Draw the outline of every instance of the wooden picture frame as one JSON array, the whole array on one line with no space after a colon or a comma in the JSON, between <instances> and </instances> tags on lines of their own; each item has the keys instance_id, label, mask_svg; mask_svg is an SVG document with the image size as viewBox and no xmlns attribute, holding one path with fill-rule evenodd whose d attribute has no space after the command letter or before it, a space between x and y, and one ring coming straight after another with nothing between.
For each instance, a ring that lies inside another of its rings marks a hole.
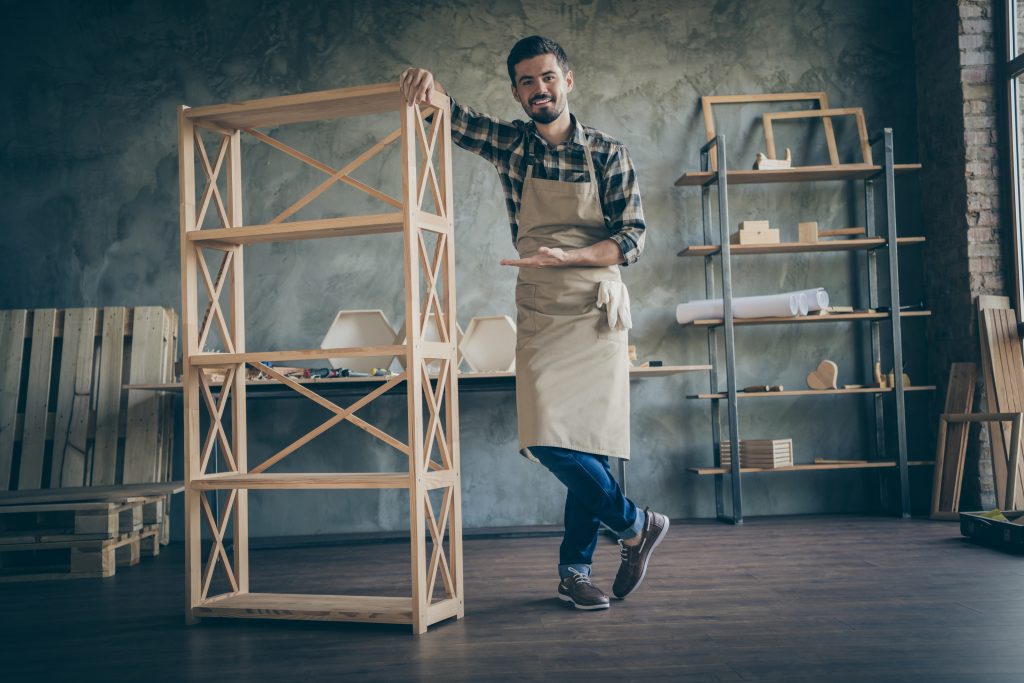
<instances>
[{"instance_id":1,"label":"wooden picture frame","mask_svg":"<svg viewBox=\"0 0 1024 683\"><path fill-rule=\"evenodd\" d=\"M851 116L855 118L862 157L862 164L873 165L871 149L863 109L857 108L824 108L820 110L780 112L768 112L763 114L762 118L766 147L766 152L769 159L774 159L776 155L773 122L781 120L795 120L811 118L821 118L825 122L826 130L832 132L826 134L826 141L831 166L843 166L839 159L838 150L831 118L841 116Z\"/></svg>"}]
</instances>

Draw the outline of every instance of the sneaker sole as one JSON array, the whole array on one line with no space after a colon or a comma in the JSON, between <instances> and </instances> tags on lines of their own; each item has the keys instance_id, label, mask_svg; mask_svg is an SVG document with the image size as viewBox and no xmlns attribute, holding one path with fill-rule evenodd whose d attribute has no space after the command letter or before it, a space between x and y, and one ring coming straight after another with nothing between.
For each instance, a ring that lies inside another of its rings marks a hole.
<instances>
[{"instance_id":1,"label":"sneaker sole","mask_svg":"<svg viewBox=\"0 0 1024 683\"><path fill-rule=\"evenodd\" d=\"M569 596L559 593L558 596L559 600L570 603L574 608L582 610L593 610L608 609L611 605L607 603L589 606L581 605L577 603Z\"/></svg>"},{"instance_id":2,"label":"sneaker sole","mask_svg":"<svg viewBox=\"0 0 1024 683\"><path fill-rule=\"evenodd\" d=\"M631 590L621 596L614 596L620 600L624 599L634 592L641 586L644 580L648 566L654 551L660 544L667 534L670 527L670 520L666 515L665 520L665 525L661 533L652 546L648 554L647 560L643 566L640 578Z\"/></svg>"}]
</instances>

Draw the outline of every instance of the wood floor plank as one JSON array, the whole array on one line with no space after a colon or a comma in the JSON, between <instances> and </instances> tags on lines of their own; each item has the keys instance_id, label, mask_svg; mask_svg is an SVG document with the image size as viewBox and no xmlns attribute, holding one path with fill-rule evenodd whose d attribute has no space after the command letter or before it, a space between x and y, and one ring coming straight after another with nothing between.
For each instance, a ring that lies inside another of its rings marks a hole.
<instances>
[{"instance_id":1,"label":"wood floor plank","mask_svg":"<svg viewBox=\"0 0 1024 683\"><path fill-rule=\"evenodd\" d=\"M199 681L295 679L379 681L581 680L592 681L877 681L1017 683L1024 668L1024 654L1019 647L1019 624L1024 617L1024 569L1019 558L962 541L955 523L873 517L818 517L749 519L739 528L712 522L675 522L653 560L642 588L602 613L577 611L554 598L559 537L465 539L466 618L434 625L425 635L411 636L408 626L220 619L204 619L198 626L183 626L184 576L182 545L176 543L111 579L0 586L6 619L0 620L0 641L19 655L4 662L5 680L56 680L70 670L82 681L105 676L112 660L129 671L158 671L160 679ZM409 548L403 542L257 550L251 558L252 591L408 596ZM609 590L618 564L618 546L602 536L595 555L594 582Z\"/></svg>"}]
</instances>

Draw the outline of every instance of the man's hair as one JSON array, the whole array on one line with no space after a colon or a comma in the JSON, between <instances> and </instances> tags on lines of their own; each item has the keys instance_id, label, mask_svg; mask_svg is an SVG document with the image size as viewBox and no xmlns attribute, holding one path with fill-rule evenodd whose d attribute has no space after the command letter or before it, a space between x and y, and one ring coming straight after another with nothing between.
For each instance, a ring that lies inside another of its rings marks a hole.
<instances>
[{"instance_id":1,"label":"man's hair","mask_svg":"<svg viewBox=\"0 0 1024 683\"><path fill-rule=\"evenodd\" d=\"M569 66L567 55L561 46L549 38L538 35L534 35L519 40L512 48L507 59L508 76L515 87L515 66L520 62L533 57L545 54L550 54L554 55L563 75L568 74Z\"/></svg>"}]
</instances>

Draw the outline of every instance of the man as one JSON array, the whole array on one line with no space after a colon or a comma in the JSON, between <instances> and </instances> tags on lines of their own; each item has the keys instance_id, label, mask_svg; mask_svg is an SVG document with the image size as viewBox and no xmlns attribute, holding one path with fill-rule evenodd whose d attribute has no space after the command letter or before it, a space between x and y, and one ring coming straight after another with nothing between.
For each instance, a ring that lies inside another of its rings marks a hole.
<instances>
[{"instance_id":1,"label":"man","mask_svg":"<svg viewBox=\"0 0 1024 683\"><path fill-rule=\"evenodd\" d=\"M532 36L518 41L506 60L513 95L531 121L505 122L476 112L451 100L452 141L495 164L504 190L513 240L521 258L501 260L501 264L520 268L516 289L517 319L517 404L520 452L546 466L567 488L564 537L560 548L558 597L582 610L608 609L610 599L590 581L591 563L601 521L618 534L622 557L612 593L621 600L642 583L651 555L668 531L669 519L658 513L640 509L624 495L609 468L608 457L629 458L629 379L626 340L630 324L628 295L619 275L618 265L635 263L643 248L645 227L635 169L624 146L604 133L580 124L568 110L568 95L575 85L564 50L548 37ZM431 90L447 94L429 71L410 67L400 74L401 90L410 105L427 101Z\"/></svg>"}]
</instances>

